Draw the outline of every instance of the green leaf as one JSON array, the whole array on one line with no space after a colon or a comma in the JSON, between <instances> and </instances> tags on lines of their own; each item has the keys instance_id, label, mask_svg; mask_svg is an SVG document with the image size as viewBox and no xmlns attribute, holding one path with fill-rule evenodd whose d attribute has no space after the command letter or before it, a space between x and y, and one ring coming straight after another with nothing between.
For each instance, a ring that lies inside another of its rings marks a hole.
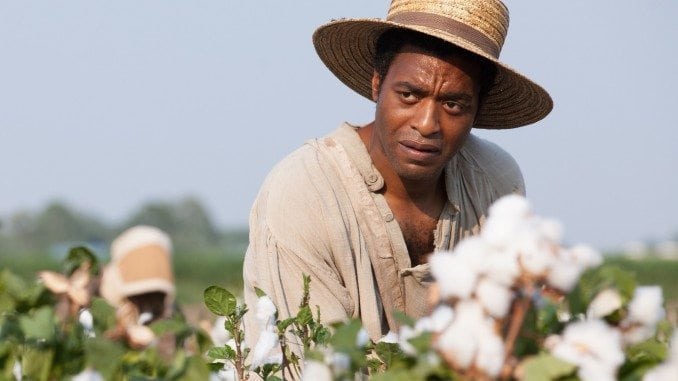
<instances>
[{"instance_id":1,"label":"green leaf","mask_svg":"<svg viewBox=\"0 0 678 381\"><path fill-rule=\"evenodd\" d=\"M406 357L398 344L396 343L379 342L376 345L375 351L380 360L388 367L391 367L395 361L402 359Z\"/></svg>"},{"instance_id":2,"label":"green leaf","mask_svg":"<svg viewBox=\"0 0 678 381\"><path fill-rule=\"evenodd\" d=\"M28 284L24 279L10 271L9 269L5 268L0 272L0 290L3 294L6 293L14 297L20 294L27 288Z\"/></svg>"},{"instance_id":3,"label":"green leaf","mask_svg":"<svg viewBox=\"0 0 678 381\"><path fill-rule=\"evenodd\" d=\"M110 305L103 299L96 297L98 298L93 298L89 309L92 315L95 328L97 332L103 332L114 326L116 323L115 309Z\"/></svg>"},{"instance_id":4,"label":"green leaf","mask_svg":"<svg viewBox=\"0 0 678 381\"><path fill-rule=\"evenodd\" d=\"M69 275L71 274L85 262L90 262L90 273L94 275L99 274L99 266L97 258L89 248L82 246L78 246L71 248L63 264L64 272Z\"/></svg>"},{"instance_id":5,"label":"green leaf","mask_svg":"<svg viewBox=\"0 0 678 381\"><path fill-rule=\"evenodd\" d=\"M331 339L331 343L336 351L348 353L356 349L356 338L358 333L362 326L360 320L354 319L348 322L338 326L334 334Z\"/></svg>"},{"instance_id":6,"label":"green leaf","mask_svg":"<svg viewBox=\"0 0 678 381\"><path fill-rule=\"evenodd\" d=\"M23 355L21 363L24 375L27 379L34 380L42 380L47 381L49 377L53 362L54 352L52 349L27 348Z\"/></svg>"},{"instance_id":7,"label":"green leaf","mask_svg":"<svg viewBox=\"0 0 678 381\"><path fill-rule=\"evenodd\" d=\"M214 360L220 360L224 359L231 360L235 360L236 356L235 350L229 346L224 346L222 347L215 347L208 350L207 355L210 358Z\"/></svg>"},{"instance_id":8,"label":"green leaf","mask_svg":"<svg viewBox=\"0 0 678 381\"><path fill-rule=\"evenodd\" d=\"M49 306L45 306L27 315L23 315L19 317L19 324L26 338L29 339L50 341L55 337L56 329L56 319L53 311Z\"/></svg>"},{"instance_id":9,"label":"green leaf","mask_svg":"<svg viewBox=\"0 0 678 381\"><path fill-rule=\"evenodd\" d=\"M393 310L393 315L394 319L402 325L411 326L412 328L415 324L415 323L414 319L405 314L404 312L395 310L394 312Z\"/></svg>"},{"instance_id":10,"label":"green leaf","mask_svg":"<svg viewBox=\"0 0 678 381\"><path fill-rule=\"evenodd\" d=\"M591 269L585 272L581 277L579 282L575 288L567 297L570 304L570 309L573 314L585 313L589 304L602 289L613 288L620 292L622 299L622 303L625 304L632 298L636 285L636 281L633 274L616 266L610 265L604 265L597 268Z\"/></svg>"},{"instance_id":11,"label":"green leaf","mask_svg":"<svg viewBox=\"0 0 678 381\"><path fill-rule=\"evenodd\" d=\"M432 336L431 332L423 332L423 333L408 340L408 341L415 349L419 353L423 353L427 351L431 348Z\"/></svg>"},{"instance_id":12,"label":"green leaf","mask_svg":"<svg viewBox=\"0 0 678 381\"><path fill-rule=\"evenodd\" d=\"M313 330L311 336L312 340L317 344L320 345L327 343L331 336L331 332L325 327L321 325L317 325Z\"/></svg>"},{"instance_id":13,"label":"green leaf","mask_svg":"<svg viewBox=\"0 0 678 381\"><path fill-rule=\"evenodd\" d=\"M291 324L295 322L296 319L293 317L291 317L278 322L277 324L278 332L284 332Z\"/></svg>"},{"instance_id":14,"label":"green leaf","mask_svg":"<svg viewBox=\"0 0 678 381\"><path fill-rule=\"evenodd\" d=\"M153 323L149 326L156 335L160 336L164 334L170 333L175 335L180 336L188 331L192 328L184 321L174 317L172 318L161 319Z\"/></svg>"},{"instance_id":15,"label":"green leaf","mask_svg":"<svg viewBox=\"0 0 678 381\"><path fill-rule=\"evenodd\" d=\"M308 306L303 306L299 311L296 316L296 322L298 325L305 326L311 323L313 319L312 313L310 307Z\"/></svg>"},{"instance_id":16,"label":"green leaf","mask_svg":"<svg viewBox=\"0 0 678 381\"><path fill-rule=\"evenodd\" d=\"M180 380L192 381L195 380L206 380L210 379L210 368L202 359L197 356L192 356L187 359L183 374L177 379Z\"/></svg>"},{"instance_id":17,"label":"green leaf","mask_svg":"<svg viewBox=\"0 0 678 381\"><path fill-rule=\"evenodd\" d=\"M523 361L525 373L523 380L526 381L546 381L553 380L573 374L576 371L577 367L572 364L559 359L549 354L543 353L527 359Z\"/></svg>"},{"instance_id":18,"label":"green leaf","mask_svg":"<svg viewBox=\"0 0 678 381\"><path fill-rule=\"evenodd\" d=\"M255 293L258 298L262 297L267 295L264 291L257 287L254 287Z\"/></svg>"},{"instance_id":19,"label":"green leaf","mask_svg":"<svg viewBox=\"0 0 678 381\"><path fill-rule=\"evenodd\" d=\"M188 364L188 359L185 352L179 350L175 355L166 374L164 375L163 379L168 380L174 380L179 379L182 374L184 374Z\"/></svg>"},{"instance_id":20,"label":"green leaf","mask_svg":"<svg viewBox=\"0 0 678 381\"><path fill-rule=\"evenodd\" d=\"M627 380L640 380L645 372L661 363L666 358L667 352L667 346L655 339L651 339L634 345L626 349L626 361L619 370L620 379Z\"/></svg>"},{"instance_id":21,"label":"green leaf","mask_svg":"<svg viewBox=\"0 0 678 381\"><path fill-rule=\"evenodd\" d=\"M559 322L558 317L558 308L553 303L549 302L544 299L544 304L537 310L536 323L536 329L543 335L547 335L559 332L562 330L562 323Z\"/></svg>"},{"instance_id":22,"label":"green leaf","mask_svg":"<svg viewBox=\"0 0 678 381\"><path fill-rule=\"evenodd\" d=\"M120 365L120 362L125 350L121 344L99 337L85 340L85 350L87 361L87 363L103 375L105 379L109 380Z\"/></svg>"},{"instance_id":23,"label":"green leaf","mask_svg":"<svg viewBox=\"0 0 678 381\"><path fill-rule=\"evenodd\" d=\"M234 313L237 305L235 296L225 289L218 286L209 286L204 292L204 302L208 309L213 313L220 316L228 316Z\"/></svg>"}]
</instances>

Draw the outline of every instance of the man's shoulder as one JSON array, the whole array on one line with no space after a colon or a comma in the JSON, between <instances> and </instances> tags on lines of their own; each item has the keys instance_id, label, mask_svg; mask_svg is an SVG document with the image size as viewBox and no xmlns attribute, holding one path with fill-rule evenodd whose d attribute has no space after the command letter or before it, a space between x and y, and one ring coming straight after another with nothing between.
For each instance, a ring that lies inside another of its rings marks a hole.
<instances>
[{"instance_id":1,"label":"man's shoulder","mask_svg":"<svg viewBox=\"0 0 678 381\"><path fill-rule=\"evenodd\" d=\"M315 139L308 141L304 144L290 153L273 166L266 178L264 185L274 182L277 188L282 185L286 187L298 187L306 185L313 181L318 175L322 174L324 163L327 160L319 153Z\"/></svg>"},{"instance_id":2,"label":"man's shoulder","mask_svg":"<svg viewBox=\"0 0 678 381\"><path fill-rule=\"evenodd\" d=\"M468 158L475 161L478 165L485 166L503 166L508 168L513 167L518 168L518 165L514 158L504 149L495 143L472 134L470 134L461 151L468 157Z\"/></svg>"},{"instance_id":3,"label":"man's shoulder","mask_svg":"<svg viewBox=\"0 0 678 381\"><path fill-rule=\"evenodd\" d=\"M461 161L461 165L464 165L475 171L482 172L487 178L491 182L511 192L519 191L520 193L524 193L524 182L522 173L518 164L511 154L498 145L487 140L474 135L470 135L459 153Z\"/></svg>"}]
</instances>

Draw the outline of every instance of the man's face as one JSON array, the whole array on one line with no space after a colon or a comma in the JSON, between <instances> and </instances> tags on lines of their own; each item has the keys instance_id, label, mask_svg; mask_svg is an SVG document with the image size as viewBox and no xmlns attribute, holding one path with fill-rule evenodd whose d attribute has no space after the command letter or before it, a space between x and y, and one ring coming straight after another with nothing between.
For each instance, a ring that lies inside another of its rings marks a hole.
<instances>
[{"instance_id":1,"label":"man's face","mask_svg":"<svg viewBox=\"0 0 678 381\"><path fill-rule=\"evenodd\" d=\"M385 77L381 78L375 73L372 81L373 97L376 102L376 109L371 154L376 161L386 162L401 179L410 181L437 180L448 161L458 152L471 130L478 106L481 72L476 63L461 57L439 58L406 44L394 58Z\"/></svg>"}]
</instances>

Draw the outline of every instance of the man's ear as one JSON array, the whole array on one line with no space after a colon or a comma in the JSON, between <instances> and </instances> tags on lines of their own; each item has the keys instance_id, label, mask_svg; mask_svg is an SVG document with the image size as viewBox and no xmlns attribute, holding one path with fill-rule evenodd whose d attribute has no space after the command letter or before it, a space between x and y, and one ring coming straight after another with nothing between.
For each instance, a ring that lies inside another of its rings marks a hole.
<instances>
[{"instance_id":1,"label":"man's ear","mask_svg":"<svg viewBox=\"0 0 678 381\"><path fill-rule=\"evenodd\" d=\"M371 83L372 85L372 100L376 102L378 98L381 82L380 84L381 80L379 75L376 70L375 72L374 70Z\"/></svg>"}]
</instances>

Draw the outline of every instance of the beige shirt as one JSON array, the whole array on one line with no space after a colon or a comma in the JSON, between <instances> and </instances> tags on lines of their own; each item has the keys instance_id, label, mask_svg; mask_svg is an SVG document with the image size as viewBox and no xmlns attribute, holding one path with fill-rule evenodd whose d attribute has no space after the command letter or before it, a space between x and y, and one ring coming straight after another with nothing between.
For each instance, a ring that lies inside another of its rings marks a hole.
<instances>
[{"instance_id":1,"label":"beige shirt","mask_svg":"<svg viewBox=\"0 0 678 381\"><path fill-rule=\"evenodd\" d=\"M329 322L350 318L360 318L371 339L376 340L398 326L391 312L399 310L416 319L427 313L426 296L430 275L428 263L412 267L400 227L380 190L385 181L372 164L369 154L353 126L345 124L327 137L310 141L280 162L267 177L254 203L250 217L250 243L244 261L244 300L251 309L256 308L255 286L265 291L279 309L279 317L284 318L296 314L302 295L303 273L311 276L310 305L320 307L322 321ZM510 193L524 194L524 183L519 167L510 155L494 144L472 135L445 168L445 177L448 201L441 214L434 234L436 250L450 250L460 239L478 232L490 204L500 196ZM259 328L251 312L246 318L246 336L249 346L255 345Z\"/></svg>"}]
</instances>

